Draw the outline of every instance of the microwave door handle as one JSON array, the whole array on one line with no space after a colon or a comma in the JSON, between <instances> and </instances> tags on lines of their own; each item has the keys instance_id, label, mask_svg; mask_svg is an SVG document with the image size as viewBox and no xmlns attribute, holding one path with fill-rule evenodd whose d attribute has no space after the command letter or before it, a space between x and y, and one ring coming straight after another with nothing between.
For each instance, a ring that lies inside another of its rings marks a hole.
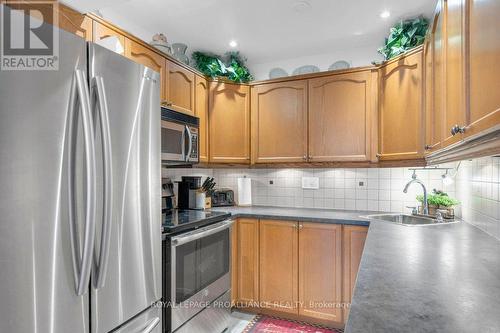
<instances>
[{"instance_id":1,"label":"microwave door handle","mask_svg":"<svg viewBox=\"0 0 500 333\"><path fill-rule=\"evenodd\" d=\"M186 124L185 129L188 136L188 151L186 155L185 156L185 161L188 162L190 158L192 151L193 146L192 143L192 133L189 128Z\"/></svg>"},{"instance_id":2,"label":"microwave door handle","mask_svg":"<svg viewBox=\"0 0 500 333\"><path fill-rule=\"evenodd\" d=\"M234 220L228 220L220 223L219 225L205 229L203 229L198 232L193 233L183 236L174 237L171 241L172 247L176 247L183 244L202 238L219 232L228 228L233 224Z\"/></svg>"},{"instance_id":3,"label":"microwave door handle","mask_svg":"<svg viewBox=\"0 0 500 333\"><path fill-rule=\"evenodd\" d=\"M186 131L185 127L182 131L181 143L182 151L182 160L185 161L186 159L187 154L186 153Z\"/></svg>"}]
</instances>

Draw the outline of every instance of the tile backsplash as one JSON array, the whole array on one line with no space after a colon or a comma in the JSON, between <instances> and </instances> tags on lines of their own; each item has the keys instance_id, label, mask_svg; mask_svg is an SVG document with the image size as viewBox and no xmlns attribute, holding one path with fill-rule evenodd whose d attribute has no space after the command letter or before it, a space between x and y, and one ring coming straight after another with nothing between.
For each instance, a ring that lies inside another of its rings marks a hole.
<instances>
[{"instance_id":1,"label":"tile backsplash","mask_svg":"<svg viewBox=\"0 0 500 333\"><path fill-rule=\"evenodd\" d=\"M412 185L409 189L407 194L403 193L404 186L411 179L412 171L406 168L332 169L195 169L164 169L164 175L179 181L182 175L195 175L214 177L219 187L227 187L233 189L237 197L237 178L246 176L252 179L252 201L254 205L287 207L336 209L397 212L412 211L405 206L416 206L415 196L422 193L421 187L417 184ZM434 170L432 171L417 171L418 178L424 182L430 192L433 188L447 191L451 195L455 195L453 186L444 186L442 178L443 171ZM302 177L319 177L319 189L302 189Z\"/></svg>"},{"instance_id":2,"label":"tile backsplash","mask_svg":"<svg viewBox=\"0 0 500 333\"><path fill-rule=\"evenodd\" d=\"M402 192L405 185L411 178L412 171L407 168L307 169L193 169L163 169L163 176L178 180L184 175L197 175L205 177L214 177L218 187L225 187L233 189L237 197L237 178L245 176L252 179L252 203L255 205L306 208L359 210L393 212L410 212L409 207L417 205L415 195L423 193L419 184L413 184L406 194ZM455 209L458 216L500 240L500 203L499 199L500 185L500 157L489 157L468 161L461 161L457 172L449 170L455 181L451 184L447 184L442 180L443 170L417 170L417 177L424 182L429 192L433 189L439 189L458 199L462 204ZM302 177L319 177L319 189L302 189ZM449 163L441 167L455 168L459 163Z\"/></svg>"},{"instance_id":3,"label":"tile backsplash","mask_svg":"<svg viewBox=\"0 0 500 333\"><path fill-rule=\"evenodd\" d=\"M467 161L462 161L455 180L455 186L457 198L460 202L461 217L466 221L474 225L493 236L500 239L500 202L499 198L500 186L500 157L488 157Z\"/></svg>"}]
</instances>

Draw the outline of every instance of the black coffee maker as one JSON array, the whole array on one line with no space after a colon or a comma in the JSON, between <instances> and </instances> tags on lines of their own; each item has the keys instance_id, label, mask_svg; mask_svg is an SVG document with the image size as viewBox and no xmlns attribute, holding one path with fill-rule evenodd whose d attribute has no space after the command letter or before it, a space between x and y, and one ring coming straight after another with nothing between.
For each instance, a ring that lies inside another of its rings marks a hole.
<instances>
[{"instance_id":1,"label":"black coffee maker","mask_svg":"<svg viewBox=\"0 0 500 333\"><path fill-rule=\"evenodd\" d=\"M178 182L178 209L194 209L196 206L196 191L201 188L201 176L182 176L182 181Z\"/></svg>"}]
</instances>

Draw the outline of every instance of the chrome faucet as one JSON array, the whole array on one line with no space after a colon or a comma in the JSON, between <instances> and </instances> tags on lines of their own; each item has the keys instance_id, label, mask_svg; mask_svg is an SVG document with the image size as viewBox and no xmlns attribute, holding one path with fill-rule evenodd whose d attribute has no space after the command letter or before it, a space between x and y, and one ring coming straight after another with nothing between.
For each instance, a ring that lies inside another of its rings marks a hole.
<instances>
[{"instance_id":1,"label":"chrome faucet","mask_svg":"<svg viewBox=\"0 0 500 333\"><path fill-rule=\"evenodd\" d=\"M423 214L428 216L429 212L427 198L427 190L423 182L418 179L416 173L414 172L412 176L412 180L407 183L403 191L405 193L407 193L409 186L414 183L417 183L421 185L423 189Z\"/></svg>"}]
</instances>

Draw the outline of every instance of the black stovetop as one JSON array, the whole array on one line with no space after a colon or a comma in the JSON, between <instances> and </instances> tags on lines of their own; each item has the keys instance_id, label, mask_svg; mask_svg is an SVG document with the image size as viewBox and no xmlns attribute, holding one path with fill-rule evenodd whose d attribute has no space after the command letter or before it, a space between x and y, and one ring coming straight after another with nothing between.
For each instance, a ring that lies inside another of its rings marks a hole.
<instances>
[{"instance_id":1,"label":"black stovetop","mask_svg":"<svg viewBox=\"0 0 500 333\"><path fill-rule=\"evenodd\" d=\"M203 226L221 221L228 218L232 215L227 212L204 210L183 210L175 209L170 212L162 214L162 233L172 234L191 229L195 229Z\"/></svg>"}]
</instances>

